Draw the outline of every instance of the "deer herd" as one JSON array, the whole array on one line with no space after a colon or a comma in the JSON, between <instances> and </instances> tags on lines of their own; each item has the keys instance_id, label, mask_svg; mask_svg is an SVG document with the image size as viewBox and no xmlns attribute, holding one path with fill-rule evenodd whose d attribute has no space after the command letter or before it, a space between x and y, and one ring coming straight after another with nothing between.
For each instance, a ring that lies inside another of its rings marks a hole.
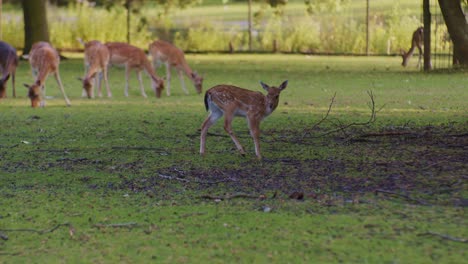
<instances>
[{"instance_id":1,"label":"deer herd","mask_svg":"<svg viewBox=\"0 0 468 264\"><path fill-rule=\"evenodd\" d=\"M102 97L101 85L104 79L108 98L112 96L108 81L108 68L112 65L120 65L125 67L125 86L124 95L128 97L130 71L136 71L142 97L147 97L144 87L141 73L143 71L150 77L153 91L156 97L160 99L165 81L156 75L155 68L164 64L166 68L166 95L170 96L171 69L174 68L178 73L183 91L188 94L184 81L184 74L191 80L198 94L202 92L203 77L189 67L182 50L168 42L160 40L152 42L148 48L152 61L148 59L147 54L140 48L121 42L112 42L102 43L96 40L86 42L79 40L84 47L84 56L85 74L82 80L82 97L94 98L94 88L97 87L97 96ZM260 122L277 108L280 94L287 87L288 81L286 80L277 87L260 82L261 86L267 93L256 92L231 85L219 84L206 91L204 99L206 109L210 113L202 124L200 139L200 154L204 155L208 130L218 119L224 116L224 129L230 137L241 154L245 156L245 151L233 132L231 126L233 118L237 116L246 118L249 130L255 146L255 153L258 159L262 159L259 142L260 130ZM45 83L49 73L54 76L67 106L71 105L63 86L59 72L60 57L56 49L46 42L37 42L32 47L28 56L24 56L29 60L34 80L33 84L23 84L27 88L32 107L45 106ZM6 98L6 84L11 76L13 90L12 95L16 98L15 79L15 74L18 63L18 58L16 50L6 42L0 41L0 69L2 73L0 80L0 98ZM403 59L402 66L406 66L415 49L419 50L418 68L421 62L423 39L423 28L419 27L413 34L409 51L400 53Z\"/></svg>"}]
</instances>

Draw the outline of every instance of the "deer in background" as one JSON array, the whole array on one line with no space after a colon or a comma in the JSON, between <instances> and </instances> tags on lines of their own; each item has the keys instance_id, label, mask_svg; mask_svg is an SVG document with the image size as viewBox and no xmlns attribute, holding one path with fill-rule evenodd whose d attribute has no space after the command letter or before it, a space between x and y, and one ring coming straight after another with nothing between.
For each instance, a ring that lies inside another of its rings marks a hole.
<instances>
[{"instance_id":1,"label":"deer in background","mask_svg":"<svg viewBox=\"0 0 468 264\"><path fill-rule=\"evenodd\" d=\"M142 81L141 72L143 69L151 78L152 84L152 88L158 98L161 98L161 93L164 88L164 81L157 76L151 64L143 50L139 48L125 43L117 42L109 42L105 44L109 50L110 54L110 64L117 65L125 65L126 82L125 93L128 98L129 82L129 75L131 70L134 69L136 70L141 92L142 96L146 98L147 96L144 89Z\"/></svg>"},{"instance_id":2,"label":"deer in background","mask_svg":"<svg viewBox=\"0 0 468 264\"><path fill-rule=\"evenodd\" d=\"M66 95L59 74L59 68L60 58L58 53L48 42L37 42L32 47L28 57L29 61L35 81L32 85L24 84L28 89L28 97L30 98L32 107L45 106L45 82L49 74L53 74L64 98L67 106L71 105L69 100Z\"/></svg>"},{"instance_id":3,"label":"deer in background","mask_svg":"<svg viewBox=\"0 0 468 264\"><path fill-rule=\"evenodd\" d=\"M159 67L160 63L164 63L166 67L166 74L167 88L166 92L169 97L170 95L171 68L175 68L178 72L182 87L183 91L188 95L188 91L185 85L184 78L183 74L185 73L188 78L192 81L198 94L202 92L203 77L199 75L194 71L190 68L186 61L183 51L167 41L157 40L149 45L149 52L152 57L154 67Z\"/></svg>"},{"instance_id":4,"label":"deer in background","mask_svg":"<svg viewBox=\"0 0 468 264\"><path fill-rule=\"evenodd\" d=\"M259 140L260 130L259 126L261 121L275 110L278 105L280 93L286 88L288 81L284 81L279 87L274 87L260 82L262 87L267 91L267 95L257 92L229 85L217 85L208 90L205 94L205 107L210 113L202 125L201 129L200 150L200 154L204 156L205 148L206 136L209 128L220 118L224 115L224 128L231 138L242 155L246 155L244 149L234 134L232 130L231 124L234 117L238 116L247 118L249 129L255 145L255 152L258 159L261 159Z\"/></svg>"},{"instance_id":5,"label":"deer in background","mask_svg":"<svg viewBox=\"0 0 468 264\"><path fill-rule=\"evenodd\" d=\"M7 82L11 75L12 81L12 91L13 97L16 97L15 78L16 69L18 65L18 59L16 49L4 41L0 41L0 69L2 73L0 80L0 98L5 98L6 96Z\"/></svg>"},{"instance_id":6,"label":"deer in background","mask_svg":"<svg viewBox=\"0 0 468 264\"><path fill-rule=\"evenodd\" d=\"M424 37L424 28L422 27L418 27L414 32L412 36L411 45L411 46L408 52L406 52L403 50L401 50L401 55L403 60L402 62L402 66L406 67L409 59L410 59L414 52L415 48L418 48L419 52L419 58L417 66L418 68L420 67L423 54L422 45L423 47Z\"/></svg>"},{"instance_id":7,"label":"deer in background","mask_svg":"<svg viewBox=\"0 0 468 264\"><path fill-rule=\"evenodd\" d=\"M94 94L93 79L98 90L98 96L102 98L102 94L101 87L103 78L105 83L108 97L112 97L108 82L108 66L110 58L110 54L107 46L100 42L96 40L90 41L85 43L80 38L79 41L85 46L84 57L85 69L86 71L85 76L82 80L83 86L83 90L82 97L86 96L89 98L94 98Z\"/></svg>"}]
</instances>

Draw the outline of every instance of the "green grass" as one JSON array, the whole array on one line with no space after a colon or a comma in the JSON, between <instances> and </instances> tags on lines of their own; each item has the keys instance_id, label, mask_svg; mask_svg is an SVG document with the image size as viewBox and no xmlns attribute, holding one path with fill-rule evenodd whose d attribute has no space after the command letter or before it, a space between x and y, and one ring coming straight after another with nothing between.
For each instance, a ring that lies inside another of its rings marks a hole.
<instances>
[{"instance_id":1,"label":"green grass","mask_svg":"<svg viewBox=\"0 0 468 264\"><path fill-rule=\"evenodd\" d=\"M7 263L105 262L222 263L228 262L321 263L461 263L467 258L466 244L444 239L430 232L466 239L466 177L468 172L466 163L467 101L467 71L424 73L417 71L414 63L404 70L398 57L341 57L289 55L188 55L190 66L205 76L204 90L217 84L226 83L261 91L259 80L276 85L288 78L289 85L282 95L278 109L262 123L261 143L264 160L257 162L245 120L234 120L234 130L247 152L246 158L239 155L223 130L221 121L209 130L206 157L199 157L199 128L206 115L202 95L197 95L187 79L190 96L183 95L177 75L173 74L171 97L141 98L135 75L131 76L130 97L122 96L125 83L123 69L114 67L109 74L113 98L83 99L77 77L83 74L82 60L78 58L62 61L61 75L72 106L66 107L53 78L46 80L48 96L46 108L31 109L22 83L32 83L28 63L21 62L17 77L18 98L8 98L0 100L0 209L0 235L8 236L8 240L0 240L0 259ZM367 121L370 116L368 90L373 90L378 111L376 122L364 127L354 126L342 133L323 134L344 124ZM262 199L236 198L217 201L202 196L222 196L240 192ZM361 137L367 133L408 132L399 136ZM336 101L326 121L313 128L326 113L334 92ZM382 189L411 197L373 193L377 189ZM304 193L304 201L287 198L293 192ZM149 80L144 78L147 93L151 96ZM102 226L121 223L128 227ZM68 224L50 231L59 224Z\"/></svg>"}]
</instances>

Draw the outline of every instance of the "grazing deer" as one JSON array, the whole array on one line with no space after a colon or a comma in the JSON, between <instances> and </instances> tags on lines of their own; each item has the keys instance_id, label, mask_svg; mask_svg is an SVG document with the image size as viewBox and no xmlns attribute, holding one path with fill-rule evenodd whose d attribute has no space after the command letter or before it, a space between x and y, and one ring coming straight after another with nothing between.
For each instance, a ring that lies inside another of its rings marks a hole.
<instances>
[{"instance_id":1,"label":"grazing deer","mask_svg":"<svg viewBox=\"0 0 468 264\"><path fill-rule=\"evenodd\" d=\"M418 27L414 32L412 36L411 45L411 46L408 52L406 52L403 50L401 50L401 55L403 60L402 63L402 67L406 67L409 60L413 54L416 47L419 51L419 58L417 66L418 68L420 67L423 54L423 50L422 48L424 40L424 28L422 27Z\"/></svg>"},{"instance_id":2,"label":"grazing deer","mask_svg":"<svg viewBox=\"0 0 468 264\"><path fill-rule=\"evenodd\" d=\"M125 43L117 42L109 42L105 44L109 50L110 54L110 64L117 65L125 65L126 73L126 79L125 96L129 97L128 96L129 82L129 74L132 69L136 70L142 96L146 98L147 96L144 89L141 76L141 71L144 70L151 78L152 84L152 88L158 98L162 97L161 96L161 92L164 88L164 81L157 76L151 64L143 50L139 48Z\"/></svg>"},{"instance_id":3,"label":"grazing deer","mask_svg":"<svg viewBox=\"0 0 468 264\"><path fill-rule=\"evenodd\" d=\"M83 84L83 90L82 97L86 96L89 98L94 98L94 91L92 82L95 80L95 85L98 89L98 96L102 97L101 85L102 79L104 79L107 91L107 96L112 97L108 82L108 73L107 71L110 58L110 54L107 46L96 40L85 42L80 41L85 47L84 55L84 59L86 71L85 77L81 79Z\"/></svg>"},{"instance_id":4,"label":"grazing deer","mask_svg":"<svg viewBox=\"0 0 468 264\"><path fill-rule=\"evenodd\" d=\"M2 73L0 80L0 98L6 98L6 86L8 80L11 75L12 81L12 87L13 97L16 97L15 78L16 69L18 65L18 59L16 49L7 43L0 40L0 69Z\"/></svg>"},{"instance_id":5,"label":"grazing deer","mask_svg":"<svg viewBox=\"0 0 468 264\"><path fill-rule=\"evenodd\" d=\"M59 68L60 58L58 53L48 42L38 42L33 45L29 54L29 60L33 75L36 80L32 85L23 84L29 89L28 96L31 100L31 106L34 107L40 106L45 107L45 81L50 73L54 74L56 80L64 98L67 106L71 105L69 100L66 95L59 74Z\"/></svg>"},{"instance_id":6,"label":"grazing deer","mask_svg":"<svg viewBox=\"0 0 468 264\"><path fill-rule=\"evenodd\" d=\"M178 72L182 87L185 94L188 94L188 91L185 85L183 73L192 81L197 92L199 95L202 91L203 77L199 75L194 71L191 70L185 59L184 52L169 42L158 40L149 45L149 52L152 57L154 67L158 66L162 63L164 63L166 67L166 72L167 88L166 92L169 97L170 95L171 68L175 68Z\"/></svg>"},{"instance_id":7,"label":"grazing deer","mask_svg":"<svg viewBox=\"0 0 468 264\"><path fill-rule=\"evenodd\" d=\"M233 132L231 126L232 121L235 116L247 117L249 129L255 145L255 152L258 159L261 159L259 140L260 131L259 126L261 121L275 110L278 105L280 93L286 88L288 81L284 81L279 87L272 87L260 82L263 88L267 91L267 95L260 93L229 85L218 85L208 90L205 95L205 108L211 112L202 125L201 130L200 155L204 155L205 151L205 143L208 130L216 121L224 115L224 128L231 138L242 155L245 155L245 151Z\"/></svg>"}]
</instances>

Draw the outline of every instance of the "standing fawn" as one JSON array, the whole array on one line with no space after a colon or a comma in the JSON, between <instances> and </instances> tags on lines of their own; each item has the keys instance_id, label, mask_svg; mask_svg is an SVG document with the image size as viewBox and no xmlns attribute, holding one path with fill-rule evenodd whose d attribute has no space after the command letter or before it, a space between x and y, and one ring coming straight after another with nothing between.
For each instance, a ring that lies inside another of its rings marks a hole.
<instances>
[{"instance_id":1,"label":"standing fawn","mask_svg":"<svg viewBox=\"0 0 468 264\"><path fill-rule=\"evenodd\" d=\"M411 46L408 52L406 52L403 50L401 50L401 55L403 60L402 62L402 66L406 67L409 60L413 54L416 47L419 51L419 58L417 66L418 68L420 67L423 54L422 45L423 47L424 37L424 28L422 27L418 27L414 32L412 36L411 45Z\"/></svg>"},{"instance_id":2,"label":"standing fawn","mask_svg":"<svg viewBox=\"0 0 468 264\"><path fill-rule=\"evenodd\" d=\"M108 82L108 73L107 71L110 58L110 54L107 46L98 41L94 40L86 43L82 42L85 46L84 57L86 72L85 76L82 80L83 84L83 90L82 97L86 96L89 98L94 98L94 93L93 80L95 80L95 86L97 86L98 92L98 96L102 98L102 94L101 87L103 78L105 83L108 97L112 97Z\"/></svg>"},{"instance_id":3,"label":"standing fawn","mask_svg":"<svg viewBox=\"0 0 468 264\"><path fill-rule=\"evenodd\" d=\"M141 76L141 71L144 70L151 78L152 84L152 88L158 98L161 96L161 93L164 88L164 81L157 76L151 64L143 50L139 48L125 43L117 42L109 42L105 44L109 50L110 54L110 64L117 65L125 65L126 73L126 79L125 96L129 97L128 96L129 82L129 75L131 70L134 69L136 70L141 92L142 96L146 98L147 96L144 89Z\"/></svg>"},{"instance_id":4,"label":"standing fawn","mask_svg":"<svg viewBox=\"0 0 468 264\"><path fill-rule=\"evenodd\" d=\"M48 42L38 42L33 45L29 54L29 60L33 75L36 80L32 85L23 84L28 88L28 97L30 98L32 107L45 106L45 81L50 73L54 74L54 76L65 100L67 106L71 105L69 100L66 95L59 74L59 68L60 58L58 53Z\"/></svg>"},{"instance_id":5,"label":"standing fawn","mask_svg":"<svg viewBox=\"0 0 468 264\"><path fill-rule=\"evenodd\" d=\"M260 130L259 126L261 121L275 110L278 105L280 93L286 88L288 81L286 80L278 87L272 87L260 82L263 88L267 91L267 95L260 93L229 85L218 85L208 90L205 95L205 107L210 113L202 125L201 130L200 154L204 156L205 150L205 143L208 130L216 121L224 115L224 128L231 138L242 155L245 155L245 151L233 132L231 126L232 121L235 116L239 116L247 118L249 129L255 145L255 152L258 159L261 159L259 140Z\"/></svg>"},{"instance_id":6,"label":"standing fawn","mask_svg":"<svg viewBox=\"0 0 468 264\"><path fill-rule=\"evenodd\" d=\"M16 69L18 65L18 59L16 49L7 43L0 40L0 69L2 73L0 81L0 98L6 98L6 85L9 78L12 77L12 87L13 97L16 97L15 81L15 77Z\"/></svg>"},{"instance_id":7,"label":"standing fawn","mask_svg":"<svg viewBox=\"0 0 468 264\"><path fill-rule=\"evenodd\" d=\"M149 45L149 52L152 57L154 67L158 66L162 63L164 63L166 67L166 72L167 88L166 92L169 97L170 95L171 68L175 68L178 72L182 87L185 94L188 94L188 91L185 85L184 78L183 74L185 73L188 78L192 81L198 94L202 92L203 77L199 75L194 71L191 70L185 59L184 52L169 42L158 40Z\"/></svg>"}]
</instances>

